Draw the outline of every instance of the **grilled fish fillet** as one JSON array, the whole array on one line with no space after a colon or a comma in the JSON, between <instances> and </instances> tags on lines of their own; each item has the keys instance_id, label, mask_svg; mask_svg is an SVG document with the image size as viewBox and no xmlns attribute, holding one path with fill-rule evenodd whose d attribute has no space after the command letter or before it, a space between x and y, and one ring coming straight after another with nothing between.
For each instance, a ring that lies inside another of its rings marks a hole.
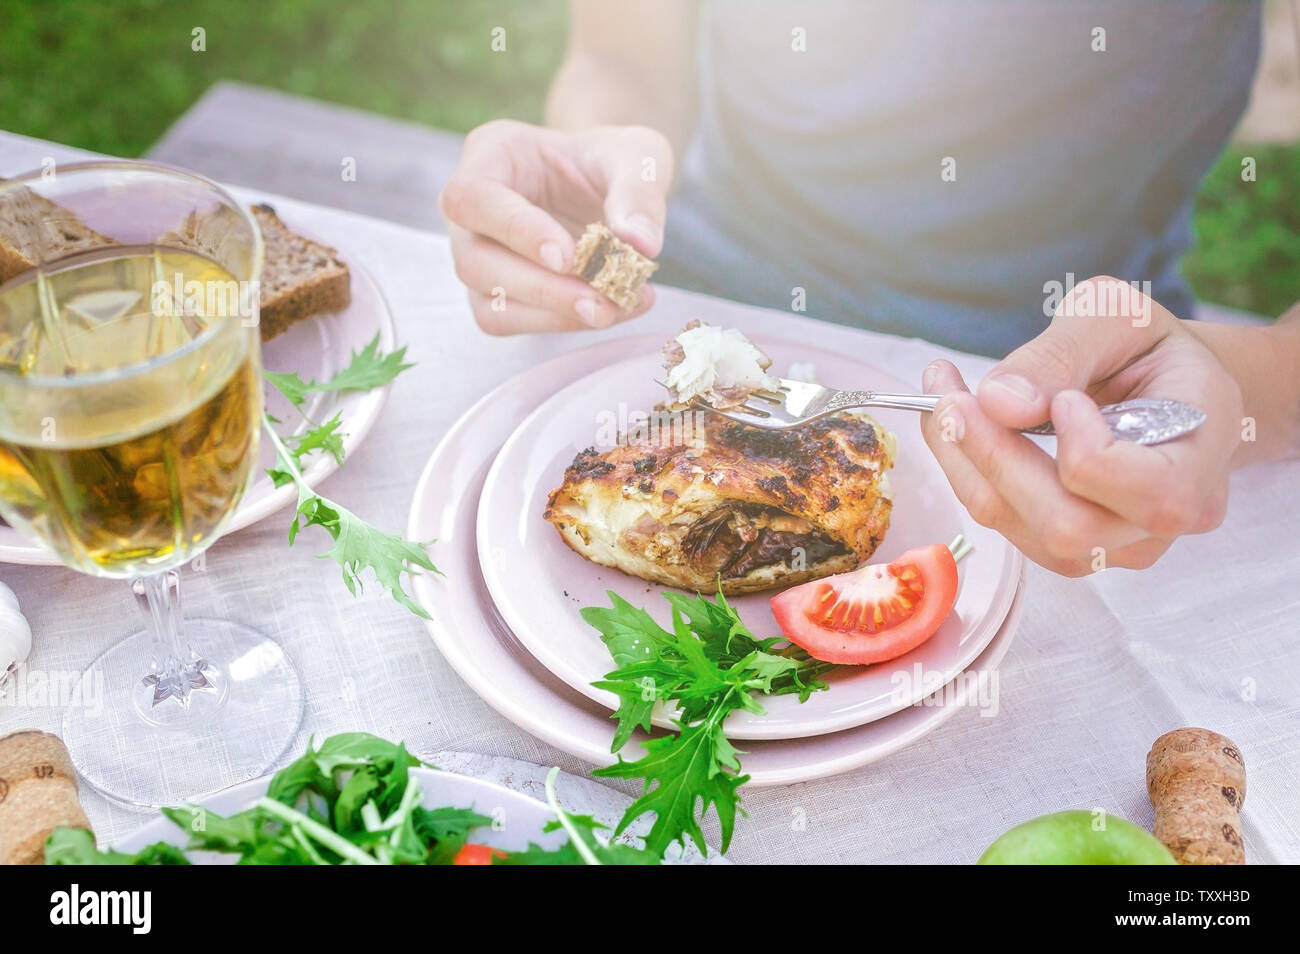
<instances>
[{"instance_id":1,"label":"grilled fish fillet","mask_svg":"<svg viewBox=\"0 0 1300 954\"><path fill-rule=\"evenodd\" d=\"M702 415L704 435L668 447L621 444L601 452L592 447L579 453L565 472L563 484L551 493L545 515L572 549L595 563L616 568L642 579L712 593L720 576L723 593L732 595L792 584L855 568L875 551L888 528L891 504L887 474L895 459L895 437L863 413L845 414L823 418L807 426L784 431L759 430L712 415Z\"/></svg>"}]
</instances>

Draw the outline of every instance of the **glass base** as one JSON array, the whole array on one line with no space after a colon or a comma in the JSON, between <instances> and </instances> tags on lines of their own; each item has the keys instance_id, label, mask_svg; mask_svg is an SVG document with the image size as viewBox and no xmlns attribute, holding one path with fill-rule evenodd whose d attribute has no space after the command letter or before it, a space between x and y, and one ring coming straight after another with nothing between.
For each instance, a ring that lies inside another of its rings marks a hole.
<instances>
[{"instance_id":1,"label":"glass base","mask_svg":"<svg viewBox=\"0 0 1300 954\"><path fill-rule=\"evenodd\" d=\"M145 807L170 806L192 801L267 773L292 744L303 716L303 690L294 665L278 644L254 629L222 619L186 618L184 639L192 646L207 648L223 660L222 666L198 657L189 659L181 673L162 680L141 675L149 672L157 645L151 632L137 632L103 654L85 671L63 722L63 739L82 778L106 797L123 804Z\"/></svg>"}]
</instances>

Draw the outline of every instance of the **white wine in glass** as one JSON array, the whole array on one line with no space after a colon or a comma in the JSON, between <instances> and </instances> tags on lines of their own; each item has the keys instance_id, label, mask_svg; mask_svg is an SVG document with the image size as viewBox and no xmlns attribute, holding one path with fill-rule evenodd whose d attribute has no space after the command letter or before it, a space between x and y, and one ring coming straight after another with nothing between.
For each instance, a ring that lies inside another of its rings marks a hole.
<instances>
[{"instance_id":1,"label":"white wine in glass","mask_svg":"<svg viewBox=\"0 0 1300 954\"><path fill-rule=\"evenodd\" d=\"M91 575L141 581L152 626L114 646L87 669L64 722L64 738L83 777L111 798L139 805L173 804L264 773L291 742L301 717L302 695L294 668L278 645L255 630L223 619L181 620L178 570L215 540L234 512L256 466L262 404L256 297L263 249L254 219L223 189L197 176L148 163L84 163L0 184L0 209L8 220L29 221L24 267L0 286L0 510L13 526L49 547L66 566Z\"/></svg>"}]
</instances>

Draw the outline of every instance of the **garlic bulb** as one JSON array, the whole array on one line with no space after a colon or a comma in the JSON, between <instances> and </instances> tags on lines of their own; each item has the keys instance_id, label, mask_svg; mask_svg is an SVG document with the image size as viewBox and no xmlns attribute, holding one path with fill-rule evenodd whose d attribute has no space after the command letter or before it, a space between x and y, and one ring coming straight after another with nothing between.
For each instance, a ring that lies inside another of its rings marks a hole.
<instances>
[{"instance_id":1,"label":"garlic bulb","mask_svg":"<svg viewBox=\"0 0 1300 954\"><path fill-rule=\"evenodd\" d=\"M6 686L18 668L28 657L32 643L31 631L27 620L20 611L16 597L8 587L0 582L0 696L3 696Z\"/></svg>"}]
</instances>

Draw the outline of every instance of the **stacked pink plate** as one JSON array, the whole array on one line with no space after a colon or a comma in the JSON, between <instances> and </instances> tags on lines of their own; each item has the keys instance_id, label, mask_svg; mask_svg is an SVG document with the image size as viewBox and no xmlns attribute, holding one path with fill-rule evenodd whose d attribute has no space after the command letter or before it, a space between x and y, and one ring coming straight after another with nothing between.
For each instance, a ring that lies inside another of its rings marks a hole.
<instances>
[{"instance_id":1,"label":"stacked pink plate","mask_svg":"<svg viewBox=\"0 0 1300 954\"><path fill-rule=\"evenodd\" d=\"M421 575L414 580L414 596L432 617L428 627L444 656L474 690L503 715L536 736L591 763L610 764L615 698L591 685L614 667L600 636L578 615L583 606L608 606L607 589L668 622L661 587L591 563L571 551L542 516L548 496L577 452L593 444L600 422L624 408L649 408L662 399L660 338L641 336L610 341L556 358L505 383L474 406L445 437L428 461L415 495L407 531L409 539L438 539L438 561L446 576ZM954 610L930 641L896 660L870 667L842 667L827 677L831 687L800 704L794 695L764 699L765 715L735 712L727 723L728 735L743 742L743 765L752 785L785 784L847 771L884 757L933 729L964 707L987 703L995 684L994 671L1008 649L1020 617L1024 560L1000 535L975 524L952 493L908 412L882 411L877 418L898 435L898 461L890 476L894 499L891 528L872 562L890 560L912 547L950 540L961 532L976 548L960 565L960 588ZM793 340L754 336L783 376L792 363L813 364L820 380L832 385L906 392L910 386L863 362ZM729 600L751 630L761 636L779 634L764 593ZM667 731L673 712L656 712L656 731ZM621 752L629 760L640 756L640 735Z\"/></svg>"}]
</instances>

